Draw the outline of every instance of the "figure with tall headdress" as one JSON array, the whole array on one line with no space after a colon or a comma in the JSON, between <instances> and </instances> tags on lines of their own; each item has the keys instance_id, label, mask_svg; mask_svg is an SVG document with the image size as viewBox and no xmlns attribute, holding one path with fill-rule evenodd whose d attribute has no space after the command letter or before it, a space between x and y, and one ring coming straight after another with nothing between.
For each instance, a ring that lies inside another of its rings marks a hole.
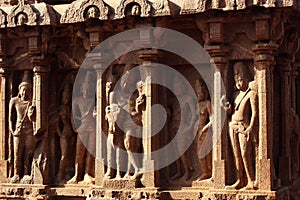
<instances>
[{"instance_id":1,"label":"figure with tall headdress","mask_svg":"<svg viewBox=\"0 0 300 200\"><path fill-rule=\"evenodd\" d=\"M93 73L89 71L87 71L80 90L80 96L74 99L72 103L73 115L74 121L75 121L78 134L77 138L76 147L75 170L75 175L66 183L71 184L78 183L82 178L83 175L83 180L82 184L94 184L95 179L94 176L95 159L93 155L95 155L96 139L96 124L94 116L95 102L95 91L93 86L95 86L95 77Z\"/></svg>"},{"instance_id":2,"label":"figure with tall headdress","mask_svg":"<svg viewBox=\"0 0 300 200\"><path fill-rule=\"evenodd\" d=\"M34 151L35 147L35 142L33 132L33 126L32 121L34 120L35 112L35 108L32 104L32 85L27 79L29 75L25 73L23 80L19 85L18 89L19 89L18 95L10 100L9 107L9 131L12 136L13 140L13 153L10 154L13 155L13 166L14 176L10 179L11 183L17 183L21 181L21 177L23 177L23 182L27 182L31 180L31 165Z\"/></svg>"},{"instance_id":3,"label":"figure with tall headdress","mask_svg":"<svg viewBox=\"0 0 300 200\"><path fill-rule=\"evenodd\" d=\"M197 133L198 137L197 142L197 151L201 166L201 175L198 179L198 182L199 181L211 178L212 174L212 137L210 129L212 123L211 118L210 120L212 114L211 107L211 103L209 99L208 98L208 94L207 90L203 81L201 81L197 80L195 86L195 90L198 96L199 112L199 124L196 124Z\"/></svg>"},{"instance_id":4,"label":"figure with tall headdress","mask_svg":"<svg viewBox=\"0 0 300 200\"><path fill-rule=\"evenodd\" d=\"M196 110L195 101L197 99L194 99L186 93L186 89L184 85L179 78L175 77L174 80L174 88L177 100L173 99L169 102L173 102L168 106L168 113L170 117L169 135L172 140L177 134L177 138L178 137L173 151L178 151L177 154L180 152L184 152L180 157L180 159L176 160L176 173L169 178L173 180L178 179L182 181L186 181L186 180L190 179L194 170L191 160L189 160L190 155L190 151L186 149L187 147L183 141L187 140L192 138L197 115L192 113ZM186 116L181 116L186 113L191 113L191 115ZM178 124L180 124L179 130L178 128Z\"/></svg>"},{"instance_id":5,"label":"figure with tall headdress","mask_svg":"<svg viewBox=\"0 0 300 200\"><path fill-rule=\"evenodd\" d=\"M254 128L257 117L257 95L255 91L249 87L250 83L250 73L248 67L242 62L235 63L233 68L234 74L234 78L236 90L233 95L233 99L232 103L227 102L223 106L225 110L228 114L230 118L229 127L229 136L234 157L235 167L237 177L236 181L233 185L226 187L229 189L238 189L244 186L244 189L256 189L255 176L255 168L254 163L255 159L254 154L254 149L256 141L255 128ZM245 187L245 182L248 184ZM243 175L246 174L246 177Z\"/></svg>"}]
</instances>

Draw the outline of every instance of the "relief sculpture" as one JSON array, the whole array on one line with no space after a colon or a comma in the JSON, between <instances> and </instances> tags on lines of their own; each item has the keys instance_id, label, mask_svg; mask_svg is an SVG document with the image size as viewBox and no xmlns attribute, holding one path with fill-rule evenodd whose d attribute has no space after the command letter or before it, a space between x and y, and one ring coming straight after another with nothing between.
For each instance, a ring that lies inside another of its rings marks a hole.
<instances>
[{"instance_id":1,"label":"relief sculpture","mask_svg":"<svg viewBox=\"0 0 300 200\"><path fill-rule=\"evenodd\" d=\"M93 89L93 76L92 72L88 71L83 82L81 87L80 96L74 99L72 103L74 121L80 122L80 126L76 126L78 135L77 136L76 148L75 169L75 175L66 183L71 184L77 183L81 180L83 175L83 181L78 183L85 184L94 184L95 180L94 179L95 160L94 155L95 155L96 129L96 124L94 116L95 104L95 99Z\"/></svg>"},{"instance_id":2,"label":"relief sculpture","mask_svg":"<svg viewBox=\"0 0 300 200\"><path fill-rule=\"evenodd\" d=\"M140 177L141 160L140 155L142 145L141 142L142 111L145 105L145 97L143 90L144 83L141 81L137 83L138 95L135 91L132 95L129 88L135 84L135 80L130 77L130 72L126 71L119 82L119 84L116 88L116 92L109 92L109 104L106 108L106 117L109 126L108 135L108 169L105 177L111 179L113 176L112 168L115 167L116 171L115 179L122 179L121 169L127 169L123 179L136 179ZM127 167L121 166L124 161L127 161ZM126 152L126 156L124 153L120 148L124 148ZM107 83L107 87L111 84ZM113 159L115 154L115 160Z\"/></svg>"},{"instance_id":3,"label":"relief sculpture","mask_svg":"<svg viewBox=\"0 0 300 200\"><path fill-rule=\"evenodd\" d=\"M176 147L174 147L174 151L178 150L180 152L185 152L176 162L176 173L170 178L173 180L179 179L180 180L185 181L191 178L194 169L190 160L189 159L191 151L185 149L185 145L182 145L181 141L192 138L192 133L194 130L194 126L196 119L194 118L198 115L191 115L194 117L187 116L182 117L180 113L193 113L196 109L195 104L195 100L191 97L185 93L185 89L183 84L174 78L174 88L176 91L177 98L180 103L176 103L175 99L171 100L172 104L168 106L169 108L170 123L169 132L171 138L173 138L177 135L179 136L176 142ZM179 129L177 128L179 124L182 124L182 128Z\"/></svg>"},{"instance_id":4,"label":"relief sculpture","mask_svg":"<svg viewBox=\"0 0 300 200\"><path fill-rule=\"evenodd\" d=\"M229 128L229 136L233 153L235 165L236 175L236 182L232 185L227 187L227 189L238 189L244 187L243 189L252 189L256 188L255 175L255 158L254 149L257 142L256 140L257 136L256 137L255 123L257 119L258 115L257 108L258 105L256 92L249 87L250 79L249 75L250 75L249 69L247 67L243 62L238 62L234 64L234 78L236 90L233 95L232 102L226 102L223 106L225 110L230 117ZM246 177L243 177L245 173ZM245 186L246 182L248 184Z\"/></svg>"},{"instance_id":5,"label":"relief sculpture","mask_svg":"<svg viewBox=\"0 0 300 200\"><path fill-rule=\"evenodd\" d=\"M197 128L196 126L196 130L198 130L197 151L201 166L201 175L198 179L198 182L199 181L211 178L212 174L212 137L210 129L211 125L211 121L210 118L212 114L211 107L211 103L208 99L208 93L206 89L205 84L201 81L197 80L196 83L196 87L195 89L198 96L199 110L199 124Z\"/></svg>"},{"instance_id":6,"label":"relief sculpture","mask_svg":"<svg viewBox=\"0 0 300 200\"><path fill-rule=\"evenodd\" d=\"M13 153L10 153L13 161L13 176L10 181L12 183L19 183L20 181L23 183L29 183L32 181L31 172L31 166L33 157L33 153L35 148L35 139L33 133L33 126L32 122L34 119L35 111L35 107L32 103L32 84L25 80L20 83L18 88L19 90L18 95L10 100L9 107L9 128L12 139Z\"/></svg>"},{"instance_id":7,"label":"relief sculpture","mask_svg":"<svg viewBox=\"0 0 300 200\"><path fill-rule=\"evenodd\" d=\"M61 153L61 155L58 172L56 178L55 182L58 183L64 183L68 174L68 164L70 161L70 155L72 146L70 144L71 139L73 136L75 128L73 123L72 122L73 120L71 110L71 102L73 85L74 79L73 74L69 74L71 75L67 76L61 88L60 87L61 93L60 104L58 112L56 113L55 126L55 130L59 137L59 141Z\"/></svg>"}]
</instances>

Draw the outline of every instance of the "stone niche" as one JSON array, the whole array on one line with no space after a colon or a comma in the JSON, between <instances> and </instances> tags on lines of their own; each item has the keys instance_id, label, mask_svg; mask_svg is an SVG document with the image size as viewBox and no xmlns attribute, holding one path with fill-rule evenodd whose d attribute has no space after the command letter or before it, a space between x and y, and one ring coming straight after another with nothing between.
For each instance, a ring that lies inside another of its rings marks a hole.
<instances>
[{"instance_id":1,"label":"stone niche","mask_svg":"<svg viewBox=\"0 0 300 200\"><path fill-rule=\"evenodd\" d=\"M0 10L0 198L5 199L212 199L266 199L293 200L300 199L299 159L300 97L299 17L294 2L277 2L276 8L274 2L200 1L183 2L164 0L123 0L118 2L77 0L53 2L3 1ZM133 31L125 37L115 37L127 30ZM177 31L177 37L168 34L170 30Z\"/></svg>"}]
</instances>

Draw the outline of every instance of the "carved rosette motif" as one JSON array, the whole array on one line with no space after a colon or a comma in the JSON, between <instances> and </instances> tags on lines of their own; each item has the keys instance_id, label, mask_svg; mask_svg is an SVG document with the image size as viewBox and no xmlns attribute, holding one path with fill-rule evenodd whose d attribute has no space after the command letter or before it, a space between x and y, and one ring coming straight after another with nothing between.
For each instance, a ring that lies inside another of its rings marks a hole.
<instances>
[{"instance_id":1,"label":"carved rosette motif","mask_svg":"<svg viewBox=\"0 0 300 200\"><path fill-rule=\"evenodd\" d=\"M97 17L98 18L101 20L105 20L108 19L108 8L103 1L99 0L79 0L81 1L76 1L70 4L70 5L62 16L60 20L61 23L70 23L81 22L85 21L85 20L90 17L86 17L86 14L89 8L93 7L97 7L95 8L99 9L99 13Z\"/></svg>"},{"instance_id":2,"label":"carved rosette motif","mask_svg":"<svg viewBox=\"0 0 300 200\"><path fill-rule=\"evenodd\" d=\"M152 7L154 8L154 16L159 16L170 15L169 0L156 0L152 3Z\"/></svg>"},{"instance_id":3,"label":"carved rosette motif","mask_svg":"<svg viewBox=\"0 0 300 200\"><path fill-rule=\"evenodd\" d=\"M117 8L115 17L116 19L125 17L126 15L125 10L127 6L128 5L132 3L137 3L140 7L141 11L140 12L140 16L142 17L146 17L150 16L151 6L146 0L122 0L120 4Z\"/></svg>"},{"instance_id":4,"label":"carved rosette motif","mask_svg":"<svg viewBox=\"0 0 300 200\"><path fill-rule=\"evenodd\" d=\"M18 25L18 17L19 15L23 15L27 18L24 22L25 25L33 26L37 25L37 15L34 11L31 5L27 5L19 4L15 6L14 6L10 12L7 17L8 24L6 25L9 27L13 27L17 26L22 25L24 24L20 24Z\"/></svg>"}]
</instances>

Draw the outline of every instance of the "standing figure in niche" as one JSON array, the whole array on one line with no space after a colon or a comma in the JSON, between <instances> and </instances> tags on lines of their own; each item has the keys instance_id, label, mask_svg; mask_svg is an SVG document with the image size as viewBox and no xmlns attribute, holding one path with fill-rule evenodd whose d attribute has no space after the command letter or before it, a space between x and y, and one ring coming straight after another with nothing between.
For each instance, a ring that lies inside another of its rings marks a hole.
<instances>
[{"instance_id":1,"label":"standing figure in niche","mask_svg":"<svg viewBox=\"0 0 300 200\"><path fill-rule=\"evenodd\" d=\"M106 97L107 105L105 109L106 114L105 118L108 122L108 128L107 149L107 171L105 175L105 179L109 179L113 178L113 169L116 169L116 174L115 178L120 180L121 176L121 165L123 156L121 155L122 151L120 150L124 148L123 139L123 134L116 130L116 124L120 110L120 109L118 105L112 101L114 94L112 91L111 93L113 82L107 82L106 85Z\"/></svg>"},{"instance_id":2,"label":"standing figure in niche","mask_svg":"<svg viewBox=\"0 0 300 200\"><path fill-rule=\"evenodd\" d=\"M195 102L190 95L185 94L185 90L184 85L175 79L174 80L174 88L176 91L177 99L180 104L176 103L172 103L169 107L170 117L171 115L170 135L172 139L179 133L177 140L176 147L179 152L185 152L181 156L176 162L176 174L170 178L173 179L179 179L185 181L191 178L191 174L194 170L192 165L188 158L189 158L189 152L186 148L183 141L188 140L192 136L197 115L192 114L193 118L186 116L181 117L182 113L189 114L196 111ZM180 123L183 127L180 129L177 128ZM176 102L175 98L174 100L169 101L172 102ZM180 169L182 165L182 170Z\"/></svg>"},{"instance_id":3,"label":"standing figure in niche","mask_svg":"<svg viewBox=\"0 0 300 200\"><path fill-rule=\"evenodd\" d=\"M236 90L233 95L233 100L232 104L228 102L223 106L226 112L231 115L231 119L229 123L229 134L232 148L234 156L235 165L237 174L237 178L236 182L232 185L227 187L229 189L236 189L241 188L244 184L244 175L243 168L245 171L247 183L245 189L253 189L256 187L255 180L255 171L254 164L255 158L253 154L254 149L256 141L256 137L254 129L255 122L257 119L257 96L256 92L249 87L250 77L249 78L250 73L246 65L242 62L238 62L234 64L234 77Z\"/></svg>"},{"instance_id":4,"label":"standing figure in niche","mask_svg":"<svg viewBox=\"0 0 300 200\"><path fill-rule=\"evenodd\" d=\"M140 174L139 169L141 164L137 154L141 152L141 136L142 132L139 130L142 125L141 118L141 111L145 102L145 96L141 94L138 98L136 93L132 94L129 88L136 83L135 82L129 71L125 71L125 74L121 78L119 87L116 93L111 91L110 96L110 106L106 108L106 113L109 124L109 132L120 135L118 139L120 140L120 136L122 136L124 147L127 152L128 156L128 164L127 171L124 177L125 178L135 179L139 177ZM117 169L117 173L116 178L121 178L120 169L122 155L120 155L121 151L120 147L117 147L116 151ZM124 132L123 136L120 130L116 131L115 126L116 121L119 128ZM144 85L140 81L138 85L140 92Z\"/></svg>"},{"instance_id":5,"label":"standing figure in niche","mask_svg":"<svg viewBox=\"0 0 300 200\"><path fill-rule=\"evenodd\" d=\"M33 157L33 153L35 148L35 139L33 133L33 126L32 122L35 116L35 106L32 105L32 96L31 94L32 86L30 83L23 81L19 86L19 91L18 96L14 97L10 100L9 107L9 130L13 137L13 153L14 161L13 163L14 175L11 179L11 183L17 183L20 181L20 177L23 175L24 182L31 181L31 165Z\"/></svg>"},{"instance_id":6,"label":"standing figure in niche","mask_svg":"<svg viewBox=\"0 0 300 200\"><path fill-rule=\"evenodd\" d=\"M82 184L94 184L94 175L95 159L93 155L95 155L96 129L95 130L96 124L94 116L95 102L95 93L93 89L93 73L88 71L82 84L81 89L81 95L73 100L72 104L74 120L80 121L80 125L77 130L78 133L76 145L75 171L74 177L67 182L68 184L77 183L81 178L84 174L84 178Z\"/></svg>"},{"instance_id":7,"label":"standing figure in niche","mask_svg":"<svg viewBox=\"0 0 300 200\"><path fill-rule=\"evenodd\" d=\"M195 125L199 126L195 129L198 130L197 150L199 161L200 159L201 167L201 175L198 179L198 181L211 178L212 174L212 136L210 132L209 131L210 126L211 128L211 123L210 116L212 115L211 108L211 103L208 99L208 94L205 85L202 81L196 80L196 85L195 89L198 97L199 111L200 120L199 118L199 125L197 124Z\"/></svg>"},{"instance_id":8,"label":"standing figure in niche","mask_svg":"<svg viewBox=\"0 0 300 200\"><path fill-rule=\"evenodd\" d=\"M56 183L64 183L66 177L70 153L70 142L74 132L72 124L72 115L71 108L72 92L74 79L73 74L70 74L65 80L63 85L61 89L62 93L60 101L60 105L55 122L55 126L56 132L60 138L60 142L61 156L59 168L58 173L56 177ZM60 125L61 123L62 127L61 129Z\"/></svg>"},{"instance_id":9,"label":"standing figure in niche","mask_svg":"<svg viewBox=\"0 0 300 200\"><path fill-rule=\"evenodd\" d=\"M139 159L135 153L140 153L141 149L141 139L142 131L134 128L132 128L134 127L130 128L132 132L126 131L124 142L125 149L127 150L128 156L128 163L127 172L125 176L125 178L129 178L130 177L130 173L134 171L134 175L130 178L134 179L137 178L138 175L140 175L139 170L139 168L141 164L141 159ZM146 101L146 97L143 90L144 88L144 82L140 80L137 84L138 95L136 98L136 94L135 92L134 96L129 103L131 110L130 114L132 119L135 124L134 126L138 125L141 129L142 125L142 111L145 111ZM136 133L133 136L132 133ZM124 87L123 85L123 89L125 89Z\"/></svg>"}]
</instances>

